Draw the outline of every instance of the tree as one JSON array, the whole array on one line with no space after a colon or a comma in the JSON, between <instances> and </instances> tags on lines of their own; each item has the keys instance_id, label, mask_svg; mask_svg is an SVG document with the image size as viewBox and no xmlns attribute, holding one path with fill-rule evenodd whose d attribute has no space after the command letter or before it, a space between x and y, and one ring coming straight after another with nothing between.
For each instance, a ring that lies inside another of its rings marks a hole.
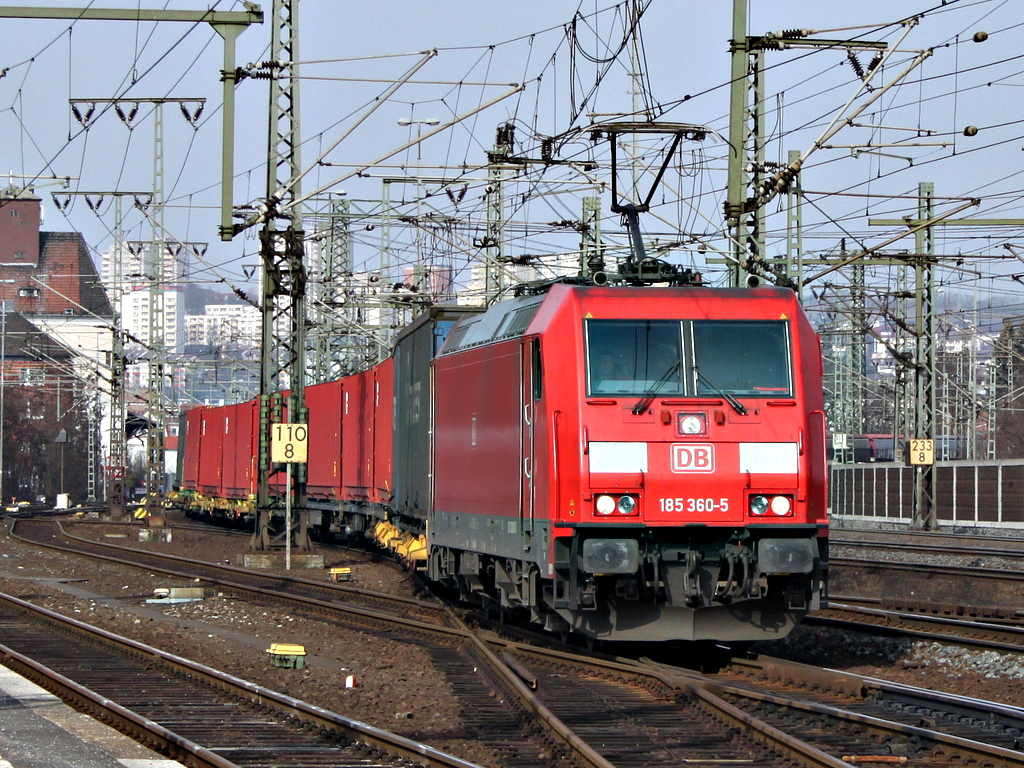
<instances>
[{"instance_id":1,"label":"tree","mask_svg":"<svg viewBox=\"0 0 1024 768\"><path fill-rule=\"evenodd\" d=\"M2 499L34 500L41 495L52 501L58 493L73 489L79 501L84 498L87 481L89 440L88 433L90 425L87 411L75 388L64 387L60 394L61 412L57 409L58 391L47 386L18 383L6 383L3 391L4 403L3 480L0 492ZM58 443L57 438L63 429L67 442Z\"/></svg>"}]
</instances>

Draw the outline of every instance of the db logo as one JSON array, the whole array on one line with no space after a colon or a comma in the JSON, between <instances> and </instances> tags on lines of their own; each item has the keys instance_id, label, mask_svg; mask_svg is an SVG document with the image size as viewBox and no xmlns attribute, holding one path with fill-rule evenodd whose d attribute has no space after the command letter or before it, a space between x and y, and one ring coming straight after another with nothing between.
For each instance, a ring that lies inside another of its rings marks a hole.
<instances>
[{"instance_id":1,"label":"db logo","mask_svg":"<svg viewBox=\"0 0 1024 768\"><path fill-rule=\"evenodd\" d=\"M714 472L714 446L710 444L676 444L671 446L671 468L673 472L681 473L686 472Z\"/></svg>"}]
</instances>

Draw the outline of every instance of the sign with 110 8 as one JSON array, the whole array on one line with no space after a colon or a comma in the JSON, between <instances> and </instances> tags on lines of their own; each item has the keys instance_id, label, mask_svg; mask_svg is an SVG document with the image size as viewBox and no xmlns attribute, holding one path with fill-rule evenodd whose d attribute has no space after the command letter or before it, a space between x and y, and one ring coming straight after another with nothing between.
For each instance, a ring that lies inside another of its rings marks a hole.
<instances>
[{"instance_id":1,"label":"sign with 110 8","mask_svg":"<svg viewBox=\"0 0 1024 768\"><path fill-rule=\"evenodd\" d=\"M271 442L271 461L275 463L307 463L307 444L308 432L307 425L302 423L276 423L272 425Z\"/></svg>"}]
</instances>

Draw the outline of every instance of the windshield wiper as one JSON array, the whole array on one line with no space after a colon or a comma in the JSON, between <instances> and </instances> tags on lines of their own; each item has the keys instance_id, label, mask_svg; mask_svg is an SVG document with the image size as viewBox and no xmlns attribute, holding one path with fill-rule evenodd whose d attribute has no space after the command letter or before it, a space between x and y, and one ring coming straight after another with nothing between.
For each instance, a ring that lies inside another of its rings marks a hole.
<instances>
[{"instance_id":1,"label":"windshield wiper","mask_svg":"<svg viewBox=\"0 0 1024 768\"><path fill-rule=\"evenodd\" d=\"M698 369L695 369L699 380L701 380L712 390L714 394L718 395L725 399L730 406L740 415L746 415L746 408L732 395L719 387L715 384L705 375Z\"/></svg>"},{"instance_id":2,"label":"windshield wiper","mask_svg":"<svg viewBox=\"0 0 1024 768\"><path fill-rule=\"evenodd\" d=\"M682 358L680 358L668 368L665 372L647 391L644 395L634 406L630 411L635 415L639 415L645 412L659 391L664 385L680 368L682 364Z\"/></svg>"}]
</instances>

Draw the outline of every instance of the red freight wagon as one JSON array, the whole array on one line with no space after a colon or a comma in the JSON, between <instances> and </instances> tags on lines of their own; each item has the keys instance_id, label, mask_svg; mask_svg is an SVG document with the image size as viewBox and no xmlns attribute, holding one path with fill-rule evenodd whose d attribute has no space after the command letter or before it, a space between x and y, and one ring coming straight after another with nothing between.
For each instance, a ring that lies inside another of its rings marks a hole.
<instances>
[{"instance_id":1,"label":"red freight wagon","mask_svg":"<svg viewBox=\"0 0 1024 768\"><path fill-rule=\"evenodd\" d=\"M258 447L258 415L255 401L249 401L238 404L224 407L226 412L223 448L223 457L222 494L223 498L234 500L245 500L256 494L255 457Z\"/></svg>"},{"instance_id":2,"label":"red freight wagon","mask_svg":"<svg viewBox=\"0 0 1024 768\"><path fill-rule=\"evenodd\" d=\"M198 476L199 491L206 496L219 497L222 482L223 452L225 429L228 407L212 407L201 410L201 435L202 445Z\"/></svg>"},{"instance_id":3,"label":"red freight wagon","mask_svg":"<svg viewBox=\"0 0 1024 768\"><path fill-rule=\"evenodd\" d=\"M824 423L819 342L791 291L769 287L749 289L579 287L562 284L539 296L521 297L459 322L434 364L434 501L429 536L429 574L502 605L527 609L531 617L597 637L628 640L687 639L746 640L784 636L807 610L820 606L827 570Z\"/></svg>"},{"instance_id":4,"label":"red freight wagon","mask_svg":"<svg viewBox=\"0 0 1024 768\"><path fill-rule=\"evenodd\" d=\"M371 492L371 501L380 504L391 504L394 486L392 468L394 409L394 362L390 358L374 368L375 395L373 405L372 429L373 439L373 458Z\"/></svg>"},{"instance_id":5,"label":"red freight wagon","mask_svg":"<svg viewBox=\"0 0 1024 768\"><path fill-rule=\"evenodd\" d=\"M183 423L184 428L180 432L184 447L182 459L181 488L190 491L198 491L201 439L203 406L188 411L184 416Z\"/></svg>"},{"instance_id":6,"label":"red freight wagon","mask_svg":"<svg viewBox=\"0 0 1024 768\"><path fill-rule=\"evenodd\" d=\"M340 499L341 485L341 467L343 454L342 425L343 380L308 386L305 390L306 407L313 416L308 422L306 491L310 499L325 500Z\"/></svg>"},{"instance_id":7,"label":"red freight wagon","mask_svg":"<svg viewBox=\"0 0 1024 768\"><path fill-rule=\"evenodd\" d=\"M344 450L342 458L342 497L348 501L365 502L371 498L373 446L372 438L374 390L373 371L369 370L344 378L344 388L342 410L342 425Z\"/></svg>"}]
</instances>

